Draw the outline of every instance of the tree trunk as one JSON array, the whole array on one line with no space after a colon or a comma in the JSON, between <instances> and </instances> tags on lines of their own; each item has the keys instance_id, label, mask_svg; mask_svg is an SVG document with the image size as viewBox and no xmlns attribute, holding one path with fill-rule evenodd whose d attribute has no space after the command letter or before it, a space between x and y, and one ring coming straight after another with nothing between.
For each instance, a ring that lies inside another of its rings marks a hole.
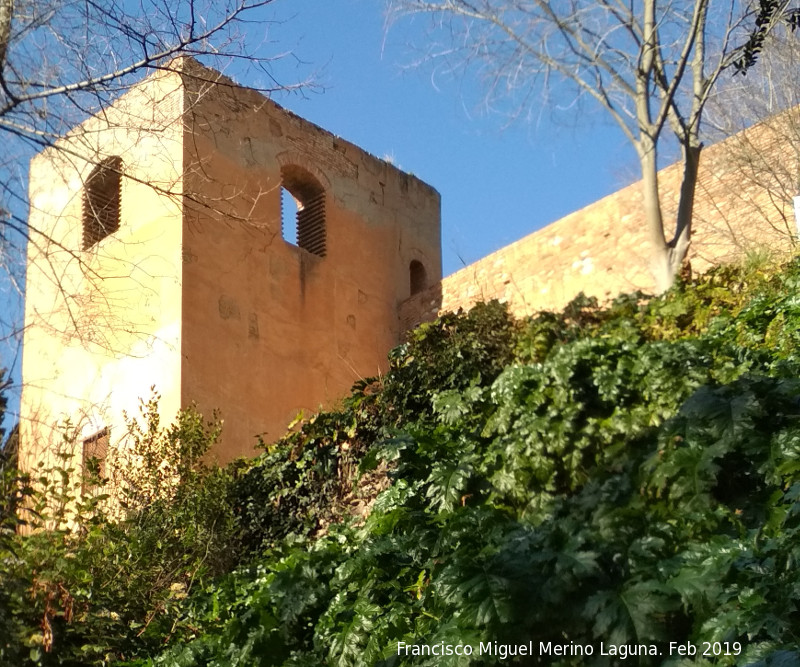
<instances>
[{"instance_id":1,"label":"tree trunk","mask_svg":"<svg viewBox=\"0 0 800 667\"><path fill-rule=\"evenodd\" d=\"M683 147L683 156L684 170L681 185L675 235L669 243L669 261L674 278L680 271L688 252L691 240L694 199L699 170L699 163L702 144L689 138Z\"/></svg>"},{"instance_id":2,"label":"tree trunk","mask_svg":"<svg viewBox=\"0 0 800 667\"><path fill-rule=\"evenodd\" d=\"M639 154L643 177L642 182L643 204L651 251L650 269L654 279L656 293L660 294L670 288L680 272L688 252L691 238L694 199L699 167L699 159L702 145L689 142L683 148L684 171L681 186L674 238L667 242L659 193L658 174L655 150L640 147Z\"/></svg>"},{"instance_id":3,"label":"tree trunk","mask_svg":"<svg viewBox=\"0 0 800 667\"><path fill-rule=\"evenodd\" d=\"M656 152L654 142L647 140L641 141L637 147L642 173L642 184L643 204L647 233L651 248L651 256L650 269L654 278L657 293L661 293L670 287L674 279L675 273L671 270L670 248L665 239L662 212L659 193Z\"/></svg>"}]
</instances>

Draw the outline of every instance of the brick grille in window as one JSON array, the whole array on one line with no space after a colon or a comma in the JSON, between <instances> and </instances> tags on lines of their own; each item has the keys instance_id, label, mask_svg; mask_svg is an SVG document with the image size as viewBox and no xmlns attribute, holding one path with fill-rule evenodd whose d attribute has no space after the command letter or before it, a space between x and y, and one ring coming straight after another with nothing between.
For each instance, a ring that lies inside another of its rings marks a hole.
<instances>
[{"instance_id":1,"label":"brick grille in window","mask_svg":"<svg viewBox=\"0 0 800 667\"><path fill-rule=\"evenodd\" d=\"M325 196L324 191L306 202L302 208L298 208L297 215L297 229L298 245L312 253L321 256L325 256L326 246L325 213Z\"/></svg>"},{"instance_id":2,"label":"brick grille in window","mask_svg":"<svg viewBox=\"0 0 800 667\"><path fill-rule=\"evenodd\" d=\"M118 157L111 157L104 160L93 169L85 183L83 199L83 249L87 250L104 238L118 230L120 225L121 191L121 178L122 160Z\"/></svg>"},{"instance_id":3,"label":"brick grille in window","mask_svg":"<svg viewBox=\"0 0 800 667\"><path fill-rule=\"evenodd\" d=\"M325 192L320 183L306 170L298 166L288 165L281 169L282 187L290 193L296 204L296 217L294 221L296 228L296 236L288 227L291 223L286 215L287 211L282 210L282 231L284 239L291 243L296 239L296 245L311 253L322 257L326 256L326 237Z\"/></svg>"},{"instance_id":4,"label":"brick grille in window","mask_svg":"<svg viewBox=\"0 0 800 667\"><path fill-rule=\"evenodd\" d=\"M109 433L108 429L103 429L83 441L82 463L84 475L84 480L82 489L84 493L91 490L93 488L86 479L89 464L92 459L96 459L99 465L98 470L100 478L105 477L106 471L105 463L109 444Z\"/></svg>"}]
</instances>

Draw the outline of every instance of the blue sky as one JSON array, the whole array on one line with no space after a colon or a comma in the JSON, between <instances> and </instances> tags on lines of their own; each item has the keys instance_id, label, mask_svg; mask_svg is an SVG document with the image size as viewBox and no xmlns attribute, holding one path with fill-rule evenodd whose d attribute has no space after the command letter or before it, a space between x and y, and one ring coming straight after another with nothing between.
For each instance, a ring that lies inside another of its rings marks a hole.
<instances>
[{"instance_id":1,"label":"blue sky","mask_svg":"<svg viewBox=\"0 0 800 667\"><path fill-rule=\"evenodd\" d=\"M433 76L432 67L408 68L415 56L409 45L425 36L421 25L405 23L384 31L384 3L375 0L278 0L266 14L283 22L271 28L266 52L292 50L306 65L287 60L277 70L284 81L293 82L318 69L324 92L275 96L275 100L296 113L380 157L390 157L396 165L428 182L441 193L443 262L445 275L637 179L634 151L600 113L586 114L577 123L573 115L561 117L546 108L533 123L518 123L508 127L502 115L486 115L480 108L481 92L478 82ZM240 83L256 85L260 82L235 76Z\"/></svg>"}]
</instances>

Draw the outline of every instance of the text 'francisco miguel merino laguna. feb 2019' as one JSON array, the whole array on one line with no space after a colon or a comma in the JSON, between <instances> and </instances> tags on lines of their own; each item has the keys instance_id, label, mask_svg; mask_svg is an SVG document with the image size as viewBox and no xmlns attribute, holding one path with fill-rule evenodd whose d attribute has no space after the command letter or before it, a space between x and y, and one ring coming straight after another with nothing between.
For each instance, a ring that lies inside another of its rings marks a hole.
<instances>
[{"instance_id":1,"label":"text 'francisco miguel merino laguna. feb 2019'","mask_svg":"<svg viewBox=\"0 0 800 667\"><path fill-rule=\"evenodd\" d=\"M503 644L496 642L482 642L475 646L468 644L451 644L443 642L431 644L410 644L403 642L397 642L397 656L457 656L486 655L498 657L502 660L517 656L615 656L621 659L636 656L691 656L700 655L708 657L733 656L741 654L742 646L740 642L703 642L699 645L681 642L669 642L662 645L654 644L608 644L601 642L597 646L593 644L558 644L551 642L541 642L535 643L531 641L524 644Z\"/></svg>"}]
</instances>

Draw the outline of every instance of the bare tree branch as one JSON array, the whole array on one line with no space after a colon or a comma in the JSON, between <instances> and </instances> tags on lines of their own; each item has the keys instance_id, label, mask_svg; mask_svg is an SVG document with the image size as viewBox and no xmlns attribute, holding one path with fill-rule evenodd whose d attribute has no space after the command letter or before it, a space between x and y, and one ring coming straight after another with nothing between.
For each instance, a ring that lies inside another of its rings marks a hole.
<instances>
[{"instance_id":1,"label":"bare tree branch","mask_svg":"<svg viewBox=\"0 0 800 667\"><path fill-rule=\"evenodd\" d=\"M448 29L451 48L430 51L433 60L446 58L451 71L477 70L490 81L489 95L516 115L534 99L565 98L565 84L573 87L576 94L590 97L612 118L636 150L641 168L646 222L653 250L652 269L658 289L666 289L676 276L687 253L691 237L693 201L702 145L701 128L703 111L719 75L748 56L753 21L764 12L738 0L644 0L628 3L618 0L389 0L390 20L421 14L436 18L432 35L439 35L441 25ZM665 230L659 197L658 152L667 125L681 150L685 166L677 217L671 231ZM758 35L768 35L789 11L790 0L770 0L770 15L757 24Z\"/></svg>"},{"instance_id":2,"label":"bare tree branch","mask_svg":"<svg viewBox=\"0 0 800 667\"><path fill-rule=\"evenodd\" d=\"M41 268L50 282L60 283L66 262L77 265L87 281L113 280L115 276L98 276L80 247L68 247L29 220L34 205L28 201L28 163L34 154L47 149L56 151L75 174L86 174L86 164L97 163L105 156L97 155L94 138L88 133L82 143L58 141L90 116L106 112L102 111L148 73L173 68L182 55L205 58L222 70L231 61L255 71L263 85L257 86L264 93L302 88L308 81L280 82L274 72L274 62L287 54L262 52L263 44L249 44L259 24L263 33L272 24L265 12L276 0L84 0L76 3L59 0L0 0L0 339L13 343L21 337L23 316L21 304L27 247L41 257L60 256ZM86 324L69 285L64 284L60 308L80 339L80 328ZM148 183L154 190L173 199L194 197L176 183ZM0 346L0 356L14 358L17 350ZM224 206L225 202L212 202L195 198L198 206ZM124 177L132 182L139 177L129 170ZM130 118L132 129L142 119Z\"/></svg>"}]
</instances>

